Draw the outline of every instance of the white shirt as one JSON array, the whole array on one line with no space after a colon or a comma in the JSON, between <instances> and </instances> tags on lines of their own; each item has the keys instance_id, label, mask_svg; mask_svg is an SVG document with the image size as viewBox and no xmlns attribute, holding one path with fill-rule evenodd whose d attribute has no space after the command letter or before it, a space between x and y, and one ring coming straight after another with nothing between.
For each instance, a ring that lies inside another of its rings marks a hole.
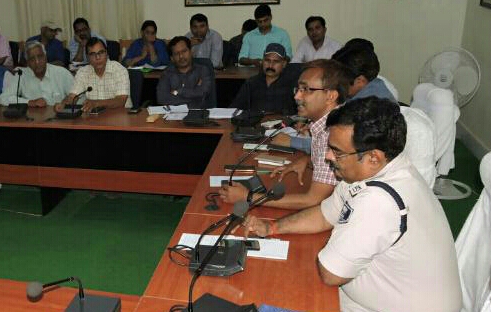
<instances>
[{"instance_id":1,"label":"white shirt","mask_svg":"<svg viewBox=\"0 0 491 312\"><path fill-rule=\"evenodd\" d=\"M312 42L308 36L302 38L297 47L295 54L292 59L291 63L302 63L311 61L317 59L330 59L333 54L343 46L340 43L332 39L325 35L324 41L322 46L317 50L313 46Z\"/></svg>"},{"instance_id":2,"label":"white shirt","mask_svg":"<svg viewBox=\"0 0 491 312\"><path fill-rule=\"evenodd\" d=\"M353 280L340 287L341 307L342 311L455 312L460 311L462 299L455 249L451 231L442 208L432 191L403 154L390 161L378 174L368 180L381 181L390 185L398 192L408 210L407 231L397 243L392 246L400 234L401 217L398 206L390 194L379 187L365 185L364 181L351 184L341 182L330 197L322 202L321 209L327 221L335 226L327 244L319 253L318 258L323 267L335 275Z\"/></svg>"},{"instance_id":3,"label":"white shirt","mask_svg":"<svg viewBox=\"0 0 491 312\"><path fill-rule=\"evenodd\" d=\"M87 99L100 100L112 99L120 95L128 95L128 98L124 107L131 107L130 90L130 85L128 71L119 62L113 61L108 59L104 73L102 77L100 77L96 74L94 69L91 65L87 65L79 69L75 77L75 82L70 93L78 94L86 90L89 86L92 87L92 91L85 94Z\"/></svg>"},{"instance_id":4,"label":"white shirt","mask_svg":"<svg viewBox=\"0 0 491 312\"><path fill-rule=\"evenodd\" d=\"M26 103L30 100L41 98L45 99L48 105L54 105L62 101L69 93L72 87L74 79L71 73L66 69L60 66L53 65L48 63L45 75L42 80L36 77L33 71L28 67L22 69L24 73L20 76L19 95L19 103ZM17 83L19 78L18 74L16 74L9 85L0 96L0 104L7 105L11 103L16 103L17 87Z\"/></svg>"}]
</instances>

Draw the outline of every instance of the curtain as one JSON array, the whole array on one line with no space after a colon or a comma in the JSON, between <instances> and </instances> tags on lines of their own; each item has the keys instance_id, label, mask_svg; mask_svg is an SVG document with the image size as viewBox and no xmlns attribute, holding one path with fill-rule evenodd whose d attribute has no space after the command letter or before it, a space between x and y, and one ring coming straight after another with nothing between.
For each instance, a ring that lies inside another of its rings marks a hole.
<instances>
[{"instance_id":1,"label":"curtain","mask_svg":"<svg viewBox=\"0 0 491 312\"><path fill-rule=\"evenodd\" d=\"M78 17L83 17L88 20L91 29L109 40L130 39L134 39L140 37L139 32L143 19L142 4L138 5L138 0L16 0L16 8L18 19L18 26L20 37L23 40L40 33L40 24L45 20L51 20L59 24L63 31L60 35L60 40L65 40L67 43L73 36L72 22Z\"/></svg>"}]
</instances>

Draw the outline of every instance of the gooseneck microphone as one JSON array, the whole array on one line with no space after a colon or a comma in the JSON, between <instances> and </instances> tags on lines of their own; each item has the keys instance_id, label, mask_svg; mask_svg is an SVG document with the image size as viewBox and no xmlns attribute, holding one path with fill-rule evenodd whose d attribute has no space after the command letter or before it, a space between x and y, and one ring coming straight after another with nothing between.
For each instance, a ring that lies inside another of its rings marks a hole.
<instances>
[{"instance_id":1,"label":"gooseneck microphone","mask_svg":"<svg viewBox=\"0 0 491 312\"><path fill-rule=\"evenodd\" d=\"M90 92L92 91L92 87L90 86L88 86L87 89L82 92L78 94L73 98L71 106L72 110L72 114L74 114L75 104L76 102L79 98L81 96L88 92Z\"/></svg>"},{"instance_id":2,"label":"gooseneck microphone","mask_svg":"<svg viewBox=\"0 0 491 312\"><path fill-rule=\"evenodd\" d=\"M64 279L44 284L36 281L34 282L30 282L27 286L26 293L27 291L27 296L30 301L38 301L42 296L44 289L52 286L59 285L66 282L75 281L78 283L78 288L79 292L78 294L80 299L83 299L85 296L83 288L81 281L78 277L69 277Z\"/></svg>"},{"instance_id":3,"label":"gooseneck microphone","mask_svg":"<svg viewBox=\"0 0 491 312\"><path fill-rule=\"evenodd\" d=\"M230 174L228 183L231 187L232 184L233 176L237 168L247 160L250 156L252 154L257 151L260 147L262 145L276 135L280 130L284 128L289 127L295 124L295 121L291 119L287 119L289 120L283 120L283 121L280 126L281 127L276 128L269 136L267 136L262 140L251 150L242 156L238 161L232 168L232 170Z\"/></svg>"},{"instance_id":4,"label":"gooseneck microphone","mask_svg":"<svg viewBox=\"0 0 491 312\"><path fill-rule=\"evenodd\" d=\"M195 247L195 254L193 260L194 264L200 264L195 271L189 287L187 312L193 312L193 304L192 295L194 286L197 279L203 274L213 257L217 252L225 235L228 235L233 228L242 222L249 210L269 200L276 200L282 198L285 192L285 187L281 182L276 184L260 198L250 203L243 201L235 203L234 206L233 213L208 227L201 235ZM200 244L202 237L223 224L228 221L228 224L217 239L215 243L207 253L203 260L199 263L199 252ZM247 253L244 242L240 240L228 247L225 245L228 250L224 250L223 253L230 253L234 252L241 255L235 255L235 257L228 257L235 259L245 259L246 253ZM221 275L219 274L212 274L208 273L208 275Z\"/></svg>"},{"instance_id":5,"label":"gooseneck microphone","mask_svg":"<svg viewBox=\"0 0 491 312\"><path fill-rule=\"evenodd\" d=\"M35 302L41 299L43 295L43 290L52 286L57 286L66 282L76 281L78 284L78 292L65 310L65 312L112 312L121 311L121 299L119 298L109 297L89 294L85 295L81 280L77 277L72 276L64 279L44 284L37 282L32 282L27 285L26 293L28 300Z\"/></svg>"},{"instance_id":6,"label":"gooseneck microphone","mask_svg":"<svg viewBox=\"0 0 491 312\"><path fill-rule=\"evenodd\" d=\"M18 119L16 118L26 117L27 120L31 120L31 118L28 118L26 115L28 109L28 105L27 103L23 103L19 104L20 82L23 71L21 69L17 69L16 72L17 73L19 77L18 78L16 94L16 99L15 103L9 103L8 107L3 112L3 116L7 118Z\"/></svg>"},{"instance_id":7,"label":"gooseneck microphone","mask_svg":"<svg viewBox=\"0 0 491 312\"><path fill-rule=\"evenodd\" d=\"M82 115L82 111L81 107L76 109L76 102L79 97L88 92L91 92L93 88L89 85L86 89L78 94L72 99L71 108L66 108L56 113L56 118L61 119L74 119Z\"/></svg>"},{"instance_id":8,"label":"gooseneck microphone","mask_svg":"<svg viewBox=\"0 0 491 312\"><path fill-rule=\"evenodd\" d=\"M20 69L17 70L18 77L19 75L17 86L16 99L16 103L18 107L19 104L19 99L20 83L21 77L23 73L24 72Z\"/></svg>"}]
</instances>

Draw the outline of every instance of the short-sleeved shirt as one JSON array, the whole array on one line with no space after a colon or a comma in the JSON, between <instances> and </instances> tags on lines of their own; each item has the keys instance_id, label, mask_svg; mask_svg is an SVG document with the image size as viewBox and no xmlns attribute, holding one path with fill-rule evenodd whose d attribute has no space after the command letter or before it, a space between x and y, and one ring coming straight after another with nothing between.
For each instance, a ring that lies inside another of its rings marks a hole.
<instances>
[{"instance_id":1,"label":"short-sleeved shirt","mask_svg":"<svg viewBox=\"0 0 491 312\"><path fill-rule=\"evenodd\" d=\"M212 62L213 66L216 68L222 66L223 47L223 43L222 36L216 31L212 29L209 29L205 37L201 43L196 45L192 46L193 57L200 58L209 58ZM193 37L193 33L189 32L185 36L189 38Z\"/></svg>"},{"instance_id":2,"label":"short-sleeved shirt","mask_svg":"<svg viewBox=\"0 0 491 312\"><path fill-rule=\"evenodd\" d=\"M102 77L99 77L91 65L87 65L79 69L75 77L75 81L72 89L70 93L74 94L78 94L86 90L89 86L92 87L92 91L85 94L87 99L98 100L105 100L114 98L121 95L127 95L128 99L126 102L125 107L131 107L129 75L127 69L122 66L119 62L107 60L105 71Z\"/></svg>"},{"instance_id":3,"label":"short-sleeved shirt","mask_svg":"<svg viewBox=\"0 0 491 312\"><path fill-rule=\"evenodd\" d=\"M70 59L72 62L77 53L79 47L79 43L73 38L72 38L69 43ZM96 37L100 39L107 45L106 39L100 35L93 31L91 31L91 37ZM83 52L83 62L88 62L87 56L85 50Z\"/></svg>"},{"instance_id":4,"label":"short-sleeved shirt","mask_svg":"<svg viewBox=\"0 0 491 312\"><path fill-rule=\"evenodd\" d=\"M169 64L169 56L167 52L166 43L162 40L156 39L153 44L155 51L157 55L157 60L154 62L152 62L149 53L146 58L139 61L133 66L140 66L145 64L149 64L155 67ZM144 47L144 42L141 38L132 42L123 60L123 64L127 59L131 59L141 55Z\"/></svg>"},{"instance_id":5,"label":"short-sleeved shirt","mask_svg":"<svg viewBox=\"0 0 491 312\"><path fill-rule=\"evenodd\" d=\"M12 67L13 65L13 61L10 48L9 43L6 37L5 37L0 34L0 58L7 56L5 57L7 57L2 65L8 67Z\"/></svg>"},{"instance_id":6,"label":"short-sleeved shirt","mask_svg":"<svg viewBox=\"0 0 491 312\"><path fill-rule=\"evenodd\" d=\"M296 105L293 93L293 87L296 86L297 81L283 72L276 81L267 86L266 77L264 73L261 73L252 77L244 83L230 106L230 107L256 111L260 111L280 113L286 115L296 113Z\"/></svg>"},{"instance_id":7,"label":"short-sleeved shirt","mask_svg":"<svg viewBox=\"0 0 491 312\"><path fill-rule=\"evenodd\" d=\"M273 43L278 43L282 45L285 49L287 55L290 59L292 56L292 50L290 38L288 34L284 29L277 27L273 25L271 29L268 33L264 34L260 33L259 28L257 28L249 32L244 36L241 49L239 55L239 60L242 58L258 59L262 59L265 50L268 44Z\"/></svg>"},{"instance_id":8,"label":"short-sleeved shirt","mask_svg":"<svg viewBox=\"0 0 491 312\"><path fill-rule=\"evenodd\" d=\"M349 184L343 181L335 189L332 195L321 203L321 210L326 220L334 226L330 239L326 245L319 253L318 258L324 268L336 276L353 279L340 287L341 311L390 311L413 312L425 311L440 312L455 312L460 311L462 297L455 248L449 225L440 203L426 183L402 152L374 176L366 180ZM407 210L407 230L397 243L393 244L399 236L401 219L400 209L391 195L380 187L366 186L365 182L374 180L387 183L400 195Z\"/></svg>"},{"instance_id":9,"label":"short-sleeved shirt","mask_svg":"<svg viewBox=\"0 0 491 312\"><path fill-rule=\"evenodd\" d=\"M307 36L301 39L298 45L294 56L291 61L293 63L302 63L307 62L318 59L330 59L332 55L342 47L340 43L332 39L325 35L325 37L322 46L316 50L313 45L311 39Z\"/></svg>"},{"instance_id":10,"label":"short-sleeved shirt","mask_svg":"<svg viewBox=\"0 0 491 312\"><path fill-rule=\"evenodd\" d=\"M19 103L26 103L30 100L41 98L44 98L48 105L54 105L62 101L70 92L74 80L72 74L66 69L60 66L53 65L48 63L45 75L42 80L36 77L33 71L28 67L24 69L20 79L19 88ZM15 83L11 83L0 96L0 103L7 105L11 103L16 103L17 91L17 82L19 78L17 73L14 77Z\"/></svg>"},{"instance_id":11,"label":"short-sleeved shirt","mask_svg":"<svg viewBox=\"0 0 491 312\"><path fill-rule=\"evenodd\" d=\"M310 129L311 134L312 138L311 151L311 159L313 166L313 172L312 181L318 182L326 184L335 185L338 183L333 170L331 168L325 161L325 156L327 148L329 132L326 129L326 122L328 115L328 113L321 118L311 124Z\"/></svg>"},{"instance_id":12,"label":"short-sleeved shirt","mask_svg":"<svg viewBox=\"0 0 491 312\"><path fill-rule=\"evenodd\" d=\"M50 40L49 40L45 48L48 62L50 63L56 61L60 61L64 63L65 63L65 57L64 50L62 42L55 38ZM37 41L41 42L41 35L37 35L37 36L30 37L27 41L27 42L32 41Z\"/></svg>"}]
</instances>

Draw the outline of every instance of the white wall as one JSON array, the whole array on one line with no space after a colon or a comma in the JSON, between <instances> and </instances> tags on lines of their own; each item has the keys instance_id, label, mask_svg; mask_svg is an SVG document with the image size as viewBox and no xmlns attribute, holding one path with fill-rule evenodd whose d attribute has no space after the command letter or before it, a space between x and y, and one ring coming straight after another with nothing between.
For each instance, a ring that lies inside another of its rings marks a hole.
<instances>
[{"instance_id":1,"label":"white wall","mask_svg":"<svg viewBox=\"0 0 491 312\"><path fill-rule=\"evenodd\" d=\"M14 25L17 25L17 19L18 13L15 6L15 0L1 0L0 7L0 33L5 36L6 36L8 40L12 40L14 41L19 40L19 33L18 28Z\"/></svg>"},{"instance_id":2,"label":"white wall","mask_svg":"<svg viewBox=\"0 0 491 312\"><path fill-rule=\"evenodd\" d=\"M397 87L402 101L409 102L413 88L417 85L418 74L427 58L447 46L460 46L463 29L466 6L467 1L455 0L306 0L281 0L281 5L272 5L273 23L286 29L289 33L294 47L305 34L304 21L309 15L322 15L327 19L329 35L343 43L353 37L364 37L373 41L381 64L381 74L390 79ZM189 30L189 18L194 14L200 12L208 16L210 27L220 32L226 40L238 33L244 20L253 17L254 6L230 6L184 7L184 0L143 0L143 16L148 19L155 19L159 27L159 36L167 38L177 34L183 34Z\"/></svg>"},{"instance_id":3,"label":"white wall","mask_svg":"<svg viewBox=\"0 0 491 312\"><path fill-rule=\"evenodd\" d=\"M490 124L491 118L491 38L489 34L491 27L491 9L479 6L479 1L468 1L464 31L462 41L462 47L468 50L475 56L481 67L481 82L480 87L477 93L470 103L461 110L460 122L465 129L475 141L471 146L474 147L474 153L478 154L480 149L485 152L491 150L491 128Z\"/></svg>"}]
</instances>

